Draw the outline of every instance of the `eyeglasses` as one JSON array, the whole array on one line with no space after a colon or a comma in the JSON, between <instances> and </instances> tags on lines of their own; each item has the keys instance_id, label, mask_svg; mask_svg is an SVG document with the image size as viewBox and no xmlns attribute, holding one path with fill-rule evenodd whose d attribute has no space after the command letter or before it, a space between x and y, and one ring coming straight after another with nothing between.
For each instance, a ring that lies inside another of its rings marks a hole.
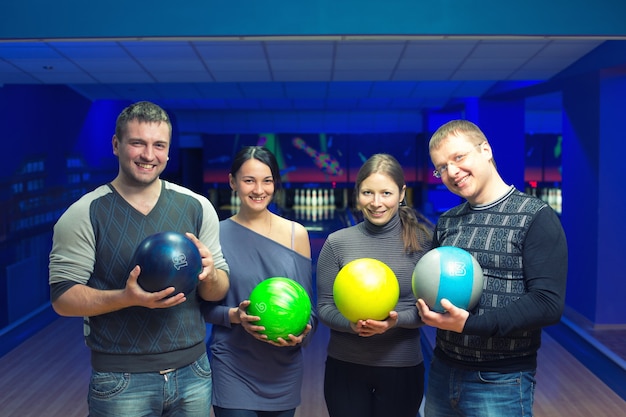
<instances>
[{"instance_id":1,"label":"eyeglasses","mask_svg":"<svg viewBox=\"0 0 626 417\"><path fill-rule=\"evenodd\" d=\"M466 158L472 151L469 151L462 154L458 154L453 157L453 161L447 163L438 167L437 169L433 170L432 175L436 178L440 179L447 170L450 165L456 166L458 167ZM476 145L472 148L477 148L481 146L484 142L481 143Z\"/></svg>"}]
</instances>

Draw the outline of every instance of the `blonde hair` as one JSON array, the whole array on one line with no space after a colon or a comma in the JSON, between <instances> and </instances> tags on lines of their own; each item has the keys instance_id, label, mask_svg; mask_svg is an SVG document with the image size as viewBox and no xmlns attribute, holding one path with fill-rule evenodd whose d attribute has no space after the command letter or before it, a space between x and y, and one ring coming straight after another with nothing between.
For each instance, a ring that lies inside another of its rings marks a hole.
<instances>
[{"instance_id":1,"label":"blonde hair","mask_svg":"<svg viewBox=\"0 0 626 417\"><path fill-rule=\"evenodd\" d=\"M450 136L458 136L463 135L467 137L471 143L477 146L485 142L489 143L486 136L477 125L467 120L457 119L448 122L439 127L431 137L429 144L429 152L438 148L443 140ZM496 166L495 160L492 156L491 161L494 166Z\"/></svg>"}]
</instances>

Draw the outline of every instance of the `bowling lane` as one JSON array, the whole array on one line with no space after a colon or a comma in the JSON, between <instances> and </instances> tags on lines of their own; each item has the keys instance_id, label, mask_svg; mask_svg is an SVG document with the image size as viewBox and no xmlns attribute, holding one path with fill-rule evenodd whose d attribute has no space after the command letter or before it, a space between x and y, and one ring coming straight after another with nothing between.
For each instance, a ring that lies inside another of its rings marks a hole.
<instances>
[{"instance_id":1,"label":"bowling lane","mask_svg":"<svg viewBox=\"0 0 626 417\"><path fill-rule=\"evenodd\" d=\"M350 225L353 217L348 209L325 207L309 207L297 208L281 209L278 214L300 223L308 230L310 235L320 235L326 237L332 232Z\"/></svg>"},{"instance_id":2,"label":"bowling lane","mask_svg":"<svg viewBox=\"0 0 626 417\"><path fill-rule=\"evenodd\" d=\"M299 222L308 230L311 244L311 251L314 269L323 244L330 233L353 224L354 218L348 208L319 208L319 213L314 214L314 208L303 208L301 209L297 208L285 209L281 210L281 215L289 219Z\"/></svg>"}]
</instances>

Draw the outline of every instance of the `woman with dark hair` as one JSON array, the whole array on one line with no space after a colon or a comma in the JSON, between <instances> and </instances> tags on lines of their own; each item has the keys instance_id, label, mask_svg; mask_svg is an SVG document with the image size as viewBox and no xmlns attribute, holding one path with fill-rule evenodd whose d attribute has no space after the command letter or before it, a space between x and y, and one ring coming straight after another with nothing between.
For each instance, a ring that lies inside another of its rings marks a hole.
<instances>
[{"instance_id":1,"label":"woman with dark hair","mask_svg":"<svg viewBox=\"0 0 626 417\"><path fill-rule=\"evenodd\" d=\"M224 255L230 267L231 287L224 301L220 303L206 303L204 310L205 321L214 324L209 345L213 378L213 406L216 417L292 417L299 403L303 372L302 344L315 325L316 318L314 310L310 322L302 333L273 341L258 331L264 329L254 324L258 317L247 315L246 310L250 303L249 296L254 287L265 279L273 277L287 277L299 282L313 300L311 251L308 233L303 226L271 212L268 207L280 185L280 175L275 156L264 147L250 146L242 149L234 158L229 175L230 186L241 201L239 212L220 223L220 241Z\"/></svg>"},{"instance_id":2,"label":"woman with dark hair","mask_svg":"<svg viewBox=\"0 0 626 417\"><path fill-rule=\"evenodd\" d=\"M418 315L412 290L412 273L417 262L431 247L431 223L405 203L406 186L402 167L393 156L386 154L375 154L367 160L358 172L355 185L355 203L365 219L356 225L331 233L323 246L317 264L318 313L320 321L330 328L330 333L324 379L324 395L330 417L416 417L424 393L424 369L419 328L423 324ZM338 272L349 262L361 258L372 258L383 262L393 270L399 282L400 294L398 303L384 320L376 320L365 317L353 323L339 312L333 298L333 285Z\"/></svg>"}]
</instances>

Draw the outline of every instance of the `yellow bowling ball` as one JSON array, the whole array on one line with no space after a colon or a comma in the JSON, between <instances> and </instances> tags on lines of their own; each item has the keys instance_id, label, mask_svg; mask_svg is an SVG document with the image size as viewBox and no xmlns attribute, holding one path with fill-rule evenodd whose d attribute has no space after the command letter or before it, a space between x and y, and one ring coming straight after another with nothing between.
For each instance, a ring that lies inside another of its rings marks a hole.
<instances>
[{"instance_id":1,"label":"yellow bowling ball","mask_svg":"<svg viewBox=\"0 0 626 417\"><path fill-rule=\"evenodd\" d=\"M393 271L384 263L378 260L370 258L359 258L344 265L335 278L333 289L333 297L338 310L351 322L368 319L384 320L395 307L399 297L399 284Z\"/></svg>"}]
</instances>

